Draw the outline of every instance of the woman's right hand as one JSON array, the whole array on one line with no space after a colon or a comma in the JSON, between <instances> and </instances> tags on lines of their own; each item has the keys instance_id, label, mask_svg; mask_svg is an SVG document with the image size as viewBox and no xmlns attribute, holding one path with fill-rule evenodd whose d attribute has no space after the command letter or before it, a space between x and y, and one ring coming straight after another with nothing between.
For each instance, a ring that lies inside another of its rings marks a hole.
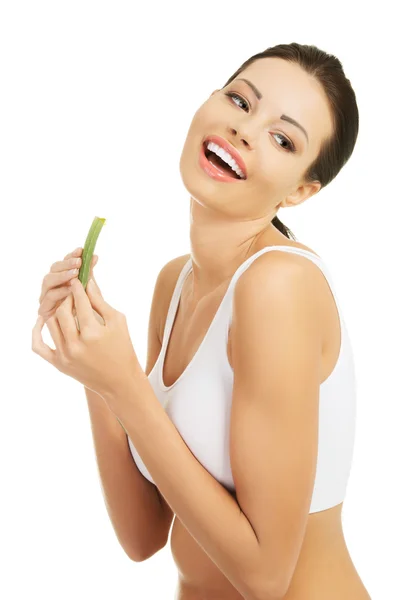
<instances>
[{"instance_id":1,"label":"woman's right hand","mask_svg":"<svg viewBox=\"0 0 400 600\"><path fill-rule=\"evenodd\" d=\"M66 255L62 261L54 262L50 269L50 272L46 274L43 280L41 294L39 300L39 304L38 315L41 315L46 322L54 313L67 296L72 293L70 282L78 276L79 270L82 263L81 255L82 257L83 248L77 248L76 250ZM92 277L96 283L93 273L93 269L98 260L98 255L93 255L90 268L89 280ZM76 269L76 273L71 273L71 269ZM73 310L75 315L75 306ZM102 325L104 320L101 320Z\"/></svg>"}]
</instances>

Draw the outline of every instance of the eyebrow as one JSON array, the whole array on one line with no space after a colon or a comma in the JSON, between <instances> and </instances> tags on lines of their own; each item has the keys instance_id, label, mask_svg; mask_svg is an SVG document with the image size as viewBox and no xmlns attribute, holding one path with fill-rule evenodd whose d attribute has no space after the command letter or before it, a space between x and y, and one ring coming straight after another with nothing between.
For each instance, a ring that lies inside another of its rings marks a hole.
<instances>
[{"instance_id":1,"label":"eyebrow","mask_svg":"<svg viewBox=\"0 0 400 600\"><path fill-rule=\"evenodd\" d=\"M303 132L306 137L308 144L309 140L307 132L304 127L291 117L287 115L283 114L282 114L279 120L283 120L288 122L297 127ZM234 81L240 80L244 81L252 89L258 100L262 99L263 96L256 86L250 81L248 79L242 78L238 78Z\"/></svg>"}]
</instances>

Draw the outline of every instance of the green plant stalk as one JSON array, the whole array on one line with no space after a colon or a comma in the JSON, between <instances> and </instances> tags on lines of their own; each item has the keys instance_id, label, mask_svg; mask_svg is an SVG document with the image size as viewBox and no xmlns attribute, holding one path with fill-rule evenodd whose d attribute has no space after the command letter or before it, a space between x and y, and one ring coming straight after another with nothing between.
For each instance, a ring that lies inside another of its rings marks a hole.
<instances>
[{"instance_id":1,"label":"green plant stalk","mask_svg":"<svg viewBox=\"0 0 400 600\"><path fill-rule=\"evenodd\" d=\"M106 219L104 218L95 217L93 221L87 236L84 246L82 254L82 262L79 271L78 277L82 284L85 290L89 279L90 269L91 263L95 248L97 240L102 228L106 221Z\"/></svg>"}]
</instances>

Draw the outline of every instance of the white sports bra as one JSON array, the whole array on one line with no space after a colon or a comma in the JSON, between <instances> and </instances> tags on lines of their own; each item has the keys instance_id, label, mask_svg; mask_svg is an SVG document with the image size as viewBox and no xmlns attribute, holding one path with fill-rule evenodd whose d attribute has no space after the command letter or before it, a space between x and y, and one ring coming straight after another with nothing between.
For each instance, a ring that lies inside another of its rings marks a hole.
<instances>
[{"instance_id":1,"label":"white sports bra","mask_svg":"<svg viewBox=\"0 0 400 600\"><path fill-rule=\"evenodd\" d=\"M333 507L344 500L352 462L355 436L356 412L356 382L352 346L329 272L321 258L306 250L287 246L268 246L253 255L241 264L232 277L226 292L198 350L180 377L171 386L165 386L163 380L164 360L184 281L192 269L191 258L187 261L178 278L169 306L160 354L148 378L157 397L193 454L215 479L231 492L235 490L230 464L229 447L229 435L233 374L227 355L228 333L232 318L232 302L235 283L243 272L260 256L266 252L276 250L291 252L312 260L322 271L330 286L339 313L341 329L341 343L339 355L333 371L320 386L318 455L314 488L309 512L313 513ZM131 453L141 473L154 484L151 476L129 437L127 436Z\"/></svg>"}]
</instances>

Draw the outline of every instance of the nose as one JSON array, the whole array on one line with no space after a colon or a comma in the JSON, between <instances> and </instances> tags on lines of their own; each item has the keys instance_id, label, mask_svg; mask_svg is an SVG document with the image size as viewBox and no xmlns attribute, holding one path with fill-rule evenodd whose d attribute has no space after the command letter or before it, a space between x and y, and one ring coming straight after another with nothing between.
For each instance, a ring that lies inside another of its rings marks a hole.
<instances>
[{"instance_id":1,"label":"nose","mask_svg":"<svg viewBox=\"0 0 400 600\"><path fill-rule=\"evenodd\" d=\"M241 139L239 135L240 140L239 141L245 146L249 148L250 149L252 148L248 141L242 137ZM230 126L229 130L232 136L234 137L238 137L238 132L235 128L231 128Z\"/></svg>"}]
</instances>

